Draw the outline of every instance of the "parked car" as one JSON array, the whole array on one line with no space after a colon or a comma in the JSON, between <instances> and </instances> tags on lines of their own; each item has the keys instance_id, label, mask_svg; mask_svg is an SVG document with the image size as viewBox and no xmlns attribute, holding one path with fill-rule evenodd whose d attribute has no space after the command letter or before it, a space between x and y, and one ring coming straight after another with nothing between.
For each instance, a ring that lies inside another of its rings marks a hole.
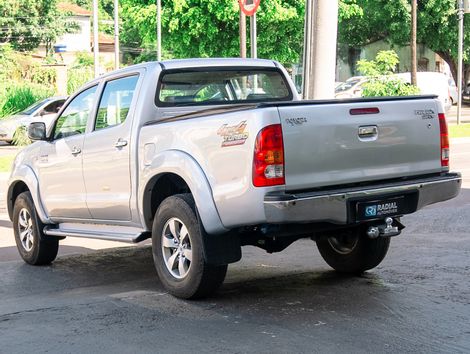
<instances>
[{"instance_id":1,"label":"parked car","mask_svg":"<svg viewBox=\"0 0 470 354\"><path fill-rule=\"evenodd\" d=\"M273 60L237 59L194 59L144 63L107 74L88 83L65 103L50 131L42 121L29 125L29 136L37 142L25 148L15 159L8 184L7 205L19 253L26 263L37 265L51 263L57 255L60 240L66 237L80 237L136 243L151 238L154 265L162 285L173 295L183 298L203 297L216 290L224 280L228 264L240 261L242 245L256 246L270 253L282 251L298 239L315 240L322 258L338 272L357 274L376 267L386 256L392 236L398 236L404 227L400 218L426 206L456 197L461 187L461 175L449 171L449 145L446 121L441 103L433 96L364 98L322 101L301 100L284 68Z\"/></svg>"},{"instance_id":2,"label":"parked car","mask_svg":"<svg viewBox=\"0 0 470 354\"><path fill-rule=\"evenodd\" d=\"M451 105L453 105L457 104L458 100L458 89L453 78L449 77L448 79L449 91L449 96Z\"/></svg>"},{"instance_id":3,"label":"parked car","mask_svg":"<svg viewBox=\"0 0 470 354\"><path fill-rule=\"evenodd\" d=\"M470 104L470 83L467 83L466 87L463 89L462 94L462 103L469 104Z\"/></svg>"},{"instance_id":4,"label":"parked car","mask_svg":"<svg viewBox=\"0 0 470 354\"><path fill-rule=\"evenodd\" d=\"M417 85L422 95L436 95L440 101L446 112L451 108L452 104L449 94L449 85L448 78L445 74L437 72L417 72ZM406 83L411 83L411 75L408 71L407 73L403 73L395 74L395 76L403 79Z\"/></svg>"},{"instance_id":5,"label":"parked car","mask_svg":"<svg viewBox=\"0 0 470 354\"><path fill-rule=\"evenodd\" d=\"M0 120L0 141L12 142L15 135L19 128L29 126L30 123L34 121L43 121L48 129L67 98L62 96L58 96L45 99L35 103L21 112Z\"/></svg>"},{"instance_id":6,"label":"parked car","mask_svg":"<svg viewBox=\"0 0 470 354\"><path fill-rule=\"evenodd\" d=\"M356 76L350 78L344 82L335 87L335 98L341 99L344 98L348 98L361 97L362 93L362 85L368 81L366 76Z\"/></svg>"}]
</instances>

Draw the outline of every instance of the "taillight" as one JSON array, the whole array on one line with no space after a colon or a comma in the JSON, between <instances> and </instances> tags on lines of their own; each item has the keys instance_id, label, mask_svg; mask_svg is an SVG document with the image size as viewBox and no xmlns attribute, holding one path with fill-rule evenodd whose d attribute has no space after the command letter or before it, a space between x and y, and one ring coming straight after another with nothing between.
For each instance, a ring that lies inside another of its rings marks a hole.
<instances>
[{"instance_id":1,"label":"taillight","mask_svg":"<svg viewBox=\"0 0 470 354\"><path fill-rule=\"evenodd\" d=\"M444 167L449 167L449 137L447 124L445 116L445 114L441 113L438 114L439 120L440 130L440 134L441 156L441 166Z\"/></svg>"},{"instance_id":2,"label":"taillight","mask_svg":"<svg viewBox=\"0 0 470 354\"><path fill-rule=\"evenodd\" d=\"M255 144L253 167L253 185L257 187L261 187L279 185L285 184L284 169L284 151L283 144L282 129L280 124L276 124L265 127L258 133Z\"/></svg>"}]
</instances>

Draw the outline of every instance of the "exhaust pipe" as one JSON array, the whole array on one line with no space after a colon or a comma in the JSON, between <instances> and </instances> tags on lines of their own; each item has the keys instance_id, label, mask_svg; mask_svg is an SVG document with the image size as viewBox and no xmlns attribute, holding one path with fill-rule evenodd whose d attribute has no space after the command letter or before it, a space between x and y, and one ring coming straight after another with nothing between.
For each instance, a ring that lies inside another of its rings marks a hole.
<instances>
[{"instance_id":1,"label":"exhaust pipe","mask_svg":"<svg viewBox=\"0 0 470 354\"><path fill-rule=\"evenodd\" d=\"M367 230L367 236L371 239L375 239L379 237L391 237L399 235L404 226L397 221L390 217L385 218L385 224L378 225L374 226L370 226ZM393 226L394 222L398 225Z\"/></svg>"}]
</instances>

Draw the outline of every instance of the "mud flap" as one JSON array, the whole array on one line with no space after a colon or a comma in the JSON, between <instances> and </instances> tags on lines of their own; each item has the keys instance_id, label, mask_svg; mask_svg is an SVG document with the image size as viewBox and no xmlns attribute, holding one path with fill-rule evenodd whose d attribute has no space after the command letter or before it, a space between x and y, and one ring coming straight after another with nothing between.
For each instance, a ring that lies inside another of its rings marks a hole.
<instances>
[{"instance_id":1,"label":"mud flap","mask_svg":"<svg viewBox=\"0 0 470 354\"><path fill-rule=\"evenodd\" d=\"M230 232L216 235L204 234L204 256L207 263L211 265L224 265L237 262L241 259L241 248L239 236L233 232Z\"/></svg>"}]
</instances>

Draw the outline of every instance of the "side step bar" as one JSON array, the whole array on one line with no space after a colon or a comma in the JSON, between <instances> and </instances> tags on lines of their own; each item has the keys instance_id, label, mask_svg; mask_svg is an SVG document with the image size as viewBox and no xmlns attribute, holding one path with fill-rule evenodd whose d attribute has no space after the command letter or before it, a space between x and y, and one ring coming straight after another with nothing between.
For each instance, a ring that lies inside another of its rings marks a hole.
<instances>
[{"instance_id":1,"label":"side step bar","mask_svg":"<svg viewBox=\"0 0 470 354\"><path fill-rule=\"evenodd\" d=\"M102 240L123 242L130 243L137 243L147 239L151 237L151 232L146 232L130 234L103 232L98 233L86 231L66 230L55 228L49 226L45 226L43 230L44 234L49 236L64 237L74 237L85 238L98 239Z\"/></svg>"}]
</instances>

